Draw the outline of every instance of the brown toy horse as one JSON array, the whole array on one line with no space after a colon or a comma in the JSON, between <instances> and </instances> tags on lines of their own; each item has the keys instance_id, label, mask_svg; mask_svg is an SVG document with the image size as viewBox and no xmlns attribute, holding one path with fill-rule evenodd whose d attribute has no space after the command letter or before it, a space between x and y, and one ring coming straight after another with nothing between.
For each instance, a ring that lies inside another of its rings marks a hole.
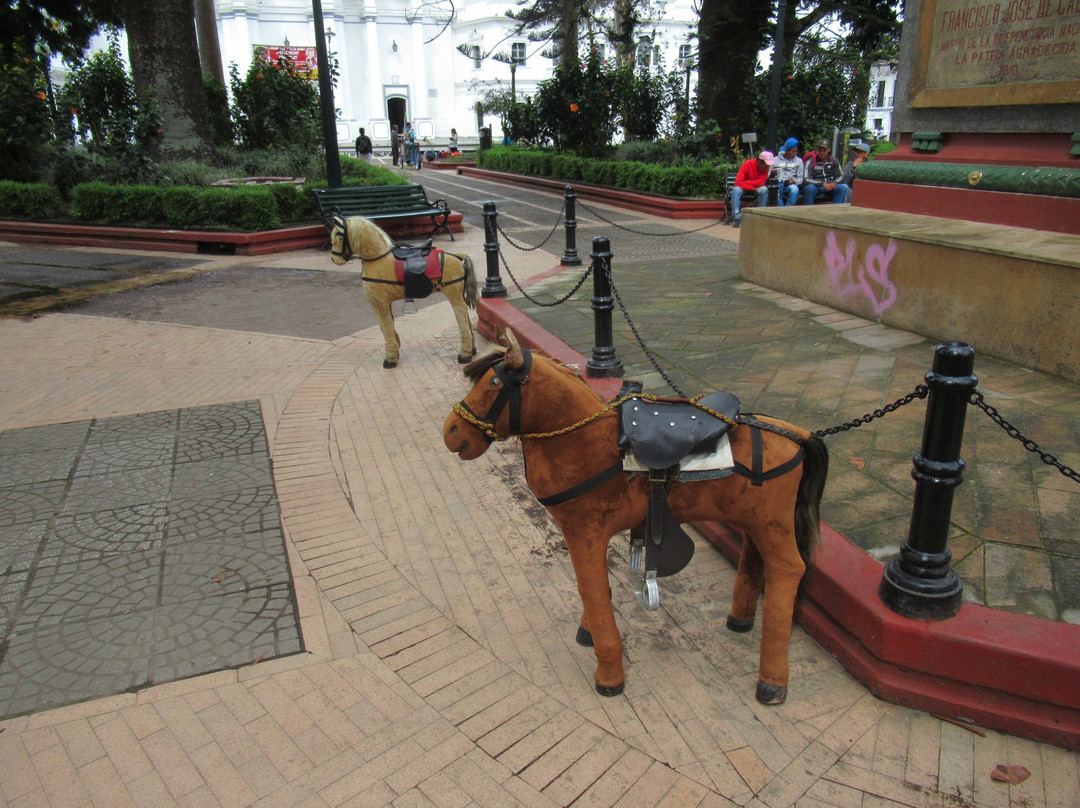
<instances>
[{"instance_id":1,"label":"brown toy horse","mask_svg":"<svg viewBox=\"0 0 1080 808\"><path fill-rule=\"evenodd\" d=\"M578 374L550 359L522 350L508 331L507 350L476 359L463 370L475 386L446 418L443 435L446 447L466 460L478 458L493 441L516 435L522 440L528 486L545 505L562 532L569 550L583 607L577 641L594 647L597 660L595 682L598 693L615 696L624 688L622 645L612 609L607 563L608 540L617 532L640 527L646 519L648 481L645 476L622 471L617 438L619 417L613 404L606 404ZM757 699L766 704L780 704L787 698L789 643L794 601L819 532L819 507L829 460L823 441L799 428L765 416L739 416L729 438L736 471L718 479L672 483L667 500L678 522L721 521L743 530L744 539L727 627L742 632L751 630L760 594L765 590Z\"/></svg>"},{"instance_id":2,"label":"brown toy horse","mask_svg":"<svg viewBox=\"0 0 1080 808\"><path fill-rule=\"evenodd\" d=\"M343 265L352 258L360 258L365 295L376 315L385 341L383 368L395 368L399 359L400 339L396 331L391 303L405 298L405 286L397 278L392 251L395 245L388 235L368 219L356 215L345 219L334 215L330 220L331 234L331 257L334 264ZM459 328L461 340L458 361L464 365L476 354L473 327L467 310L475 307L477 300L477 285L473 262L469 256L443 252L442 276L434 283L434 290L442 292L451 303Z\"/></svg>"}]
</instances>

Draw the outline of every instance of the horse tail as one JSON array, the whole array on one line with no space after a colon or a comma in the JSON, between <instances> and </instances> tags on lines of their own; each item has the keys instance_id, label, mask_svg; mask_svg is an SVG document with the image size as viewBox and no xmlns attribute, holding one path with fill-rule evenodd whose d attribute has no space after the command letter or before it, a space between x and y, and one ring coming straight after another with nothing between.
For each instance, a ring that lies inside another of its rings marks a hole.
<instances>
[{"instance_id":1,"label":"horse tail","mask_svg":"<svg viewBox=\"0 0 1080 808\"><path fill-rule=\"evenodd\" d=\"M802 444L804 456L801 478L797 495L795 509L795 533L798 550L808 570L812 567L812 555L820 540L820 505L828 472L829 459L827 447L822 439L815 435L810 435Z\"/></svg>"},{"instance_id":2,"label":"horse tail","mask_svg":"<svg viewBox=\"0 0 1080 808\"><path fill-rule=\"evenodd\" d=\"M477 282L473 261L469 255L458 256L461 260L465 271L464 282L464 299L467 306L474 310L478 301Z\"/></svg>"}]
</instances>

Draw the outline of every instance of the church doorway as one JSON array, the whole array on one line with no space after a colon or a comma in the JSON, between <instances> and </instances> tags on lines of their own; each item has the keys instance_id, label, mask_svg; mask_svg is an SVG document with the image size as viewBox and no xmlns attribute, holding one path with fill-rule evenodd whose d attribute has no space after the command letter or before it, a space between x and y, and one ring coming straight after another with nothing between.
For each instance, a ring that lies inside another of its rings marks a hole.
<instances>
[{"instance_id":1,"label":"church doorway","mask_svg":"<svg viewBox=\"0 0 1080 808\"><path fill-rule=\"evenodd\" d=\"M386 103L387 109L387 115L392 128L395 124L398 128L398 132L403 132L406 119L406 99L403 97L392 97L387 99Z\"/></svg>"}]
</instances>

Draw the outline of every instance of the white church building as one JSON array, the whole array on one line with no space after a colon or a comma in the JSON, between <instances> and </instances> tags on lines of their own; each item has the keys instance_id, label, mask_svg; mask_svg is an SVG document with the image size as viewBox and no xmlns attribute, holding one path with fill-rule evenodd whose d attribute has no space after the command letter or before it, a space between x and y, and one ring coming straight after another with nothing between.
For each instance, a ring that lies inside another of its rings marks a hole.
<instances>
[{"instance_id":1,"label":"white church building","mask_svg":"<svg viewBox=\"0 0 1080 808\"><path fill-rule=\"evenodd\" d=\"M554 60L541 54L551 49L551 43L530 42L524 35L512 35L513 23L504 13L517 7L516 3L483 0L322 0L323 23L329 50L337 60L339 72L334 101L341 114L337 121L339 144L352 144L362 126L378 145L388 144L391 126L411 121L419 136L434 146L445 145L453 127L463 143L475 142L481 127L490 126L497 143L502 134L497 116L486 114L478 104L486 89L511 89L512 84L519 98L534 94L538 83L552 75ZM226 75L232 62L244 76L257 47L314 57L315 33L311 3L285 0L216 0L220 46ZM654 0L647 7L648 19L637 29L638 57L697 77L692 68L697 18L693 0ZM614 57L613 48L605 46L606 55Z\"/></svg>"}]
</instances>

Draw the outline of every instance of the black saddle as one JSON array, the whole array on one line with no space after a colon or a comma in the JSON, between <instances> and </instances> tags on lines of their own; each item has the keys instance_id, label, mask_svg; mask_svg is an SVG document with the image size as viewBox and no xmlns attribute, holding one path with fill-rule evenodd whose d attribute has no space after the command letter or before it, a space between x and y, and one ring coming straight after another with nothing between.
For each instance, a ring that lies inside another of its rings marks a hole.
<instances>
[{"instance_id":1,"label":"black saddle","mask_svg":"<svg viewBox=\"0 0 1080 808\"><path fill-rule=\"evenodd\" d=\"M714 416L695 404L681 400L661 400L651 401L638 398L632 398L624 402L620 410L620 431L618 447L622 450L631 450L642 464L653 469L667 469L690 454L715 450L720 438L729 430L729 423ZM737 397L729 393L712 393L698 400L701 405L733 420L738 413L740 405Z\"/></svg>"},{"instance_id":2,"label":"black saddle","mask_svg":"<svg viewBox=\"0 0 1080 808\"><path fill-rule=\"evenodd\" d=\"M393 250L394 258L403 262L405 293L406 300L423 299L431 294L433 287L431 279L427 277L426 273L428 257L433 248L432 239L428 238L425 242L417 245L394 245Z\"/></svg>"},{"instance_id":3,"label":"black saddle","mask_svg":"<svg viewBox=\"0 0 1080 808\"><path fill-rule=\"evenodd\" d=\"M689 563L694 551L693 542L671 512L667 497L671 483L678 477L678 463L688 455L715 450L721 438L730 428L730 423L707 412L702 405L732 420L738 415L740 406L738 398L729 393L713 393L699 399L700 406L685 400L648 400L634 397L627 400L620 406L618 449L625 451L631 450L639 461L650 469L647 516L644 530L646 542L645 569L662 578L677 573Z\"/></svg>"}]
</instances>

